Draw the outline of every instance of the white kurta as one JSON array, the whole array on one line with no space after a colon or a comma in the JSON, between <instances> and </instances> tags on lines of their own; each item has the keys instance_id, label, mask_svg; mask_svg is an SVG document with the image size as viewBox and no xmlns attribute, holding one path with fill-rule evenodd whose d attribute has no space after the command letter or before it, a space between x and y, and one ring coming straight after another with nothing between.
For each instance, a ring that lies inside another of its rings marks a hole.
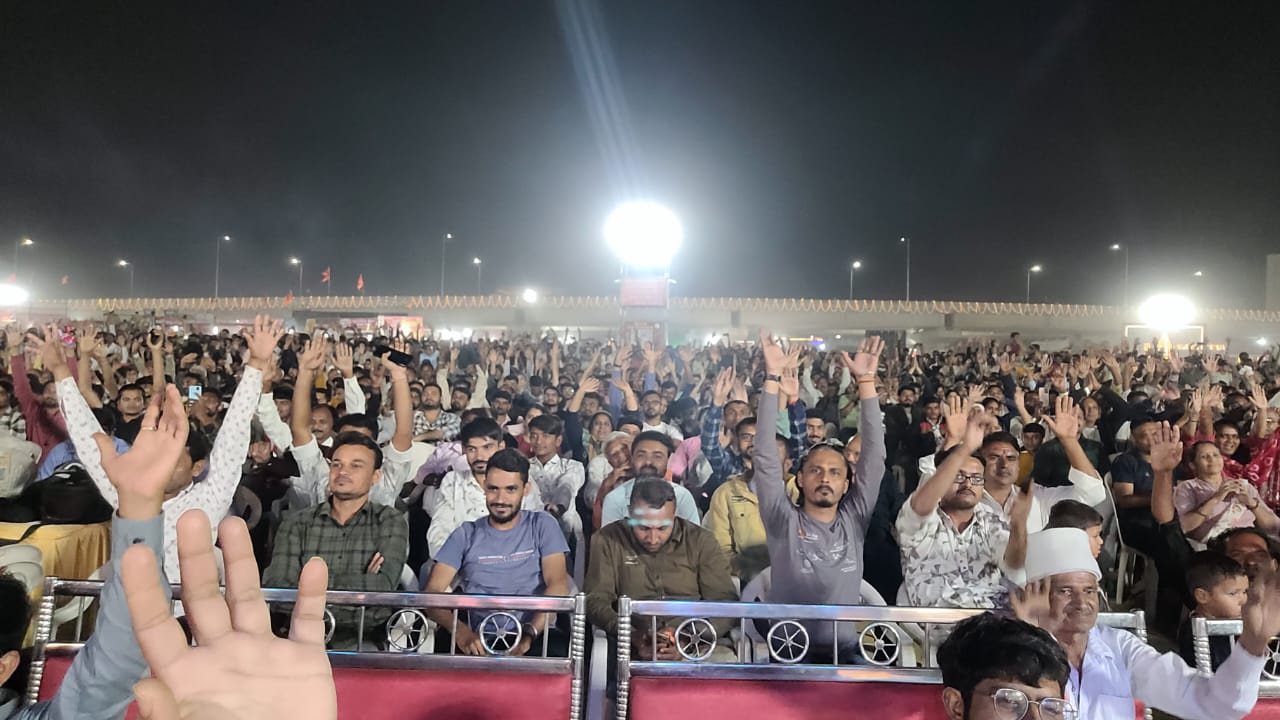
<instances>
[{"instance_id":1,"label":"white kurta","mask_svg":"<svg viewBox=\"0 0 1280 720\"><path fill-rule=\"evenodd\" d=\"M1078 720L1112 720L1133 718L1135 700L1187 720L1235 720L1249 713L1256 702L1260 677L1265 659L1252 656L1237 645L1228 659L1211 678L1202 677L1175 653L1159 653L1132 633L1105 626L1096 626L1089 634L1082 669L1071 668L1067 698L1078 710Z\"/></svg>"}]
</instances>

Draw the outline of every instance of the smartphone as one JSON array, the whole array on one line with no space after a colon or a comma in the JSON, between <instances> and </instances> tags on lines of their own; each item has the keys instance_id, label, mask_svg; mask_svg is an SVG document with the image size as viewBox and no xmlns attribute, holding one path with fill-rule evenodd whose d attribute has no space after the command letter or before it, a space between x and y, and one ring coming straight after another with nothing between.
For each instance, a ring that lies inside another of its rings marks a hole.
<instances>
[{"instance_id":1,"label":"smartphone","mask_svg":"<svg viewBox=\"0 0 1280 720\"><path fill-rule=\"evenodd\" d=\"M62 337L64 344L71 345L75 344L76 338L75 329L71 326L67 326L63 328Z\"/></svg>"},{"instance_id":2,"label":"smartphone","mask_svg":"<svg viewBox=\"0 0 1280 720\"><path fill-rule=\"evenodd\" d=\"M408 367L412 361L412 356L406 353L398 351L386 346L378 346L374 348L373 353L375 357L381 357L386 354L391 362L402 367Z\"/></svg>"},{"instance_id":3,"label":"smartphone","mask_svg":"<svg viewBox=\"0 0 1280 720\"><path fill-rule=\"evenodd\" d=\"M203 389L201 385L190 385L187 390L187 399L192 402L197 401L202 397Z\"/></svg>"}]
</instances>

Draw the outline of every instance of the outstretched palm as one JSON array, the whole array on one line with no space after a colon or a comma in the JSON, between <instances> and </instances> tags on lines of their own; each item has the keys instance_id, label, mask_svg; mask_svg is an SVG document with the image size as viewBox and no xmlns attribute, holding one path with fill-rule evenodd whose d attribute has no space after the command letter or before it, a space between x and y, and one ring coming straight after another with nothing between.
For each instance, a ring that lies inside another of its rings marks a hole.
<instances>
[{"instance_id":1,"label":"outstretched palm","mask_svg":"<svg viewBox=\"0 0 1280 720\"><path fill-rule=\"evenodd\" d=\"M855 377L859 376L874 375L879 367L879 359L884 347L882 339L878 336L870 336L861 341L857 352L851 359L847 352L842 352L842 359L849 370Z\"/></svg>"},{"instance_id":2,"label":"outstretched palm","mask_svg":"<svg viewBox=\"0 0 1280 720\"><path fill-rule=\"evenodd\" d=\"M244 332L250 355L251 361L261 369L269 364L273 358L276 346L283 333L283 323L279 320L272 321L268 316L258 315L255 319L253 327Z\"/></svg>"},{"instance_id":3,"label":"outstretched palm","mask_svg":"<svg viewBox=\"0 0 1280 720\"><path fill-rule=\"evenodd\" d=\"M259 587L257 567L246 525L237 517L228 518L220 524L219 535L225 560L227 589L225 599L219 590L208 519L201 511L189 511L178 520L178 537L184 603L198 646L189 646L162 593L154 555L144 547L131 547L123 559L122 570L128 604L139 645L155 676L135 687L143 720L263 720L287 717L336 719L336 694L330 665L325 651L323 621L327 572L324 562L315 557L302 568L289 640L275 637L271 631L269 612Z\"/></svg>"}]
</instances>

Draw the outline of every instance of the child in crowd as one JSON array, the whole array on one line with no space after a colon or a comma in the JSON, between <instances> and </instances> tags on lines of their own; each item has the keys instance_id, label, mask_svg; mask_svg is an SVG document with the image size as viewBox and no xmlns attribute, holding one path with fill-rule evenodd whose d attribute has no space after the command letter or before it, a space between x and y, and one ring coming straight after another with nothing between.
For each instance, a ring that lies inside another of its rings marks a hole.
<instances>
[{"instance_id":1,"label":"child in crowd","mask_svg":"<svg viewBox=\"0 0 1280 720\"><path fill-rule=\"evenodd\" d=\"M1090 506L1072 499L1058 501L1051 509L1045 529L1056 528L1074 528L1082 530L1089 536L1092 554L1095 560L1099 557L1103 544L1102 532L1104 519L1100 513Z\"/></svg>"},{"instance_id":2,"label":"child in crowd","mask_svg":"<svg viewBox=\"0 0 1280 720\"><path fill-rule=\"evenodd\" d=\"M1243 566L1233 559L1214 551L1203 551L1194 554L1189 563L1186 575L1187 584L1194 595L1197 609L1182 623L1178 635L1179 653L1190 666L1195 666L1195 660L1191 620L1194 616L1213 620L1239 619L1247 597L1249 581ZM1209 637L1212 667L1215 671L1231 652L1232 638L1226 634Z\"/></svg>"}]
</instances>

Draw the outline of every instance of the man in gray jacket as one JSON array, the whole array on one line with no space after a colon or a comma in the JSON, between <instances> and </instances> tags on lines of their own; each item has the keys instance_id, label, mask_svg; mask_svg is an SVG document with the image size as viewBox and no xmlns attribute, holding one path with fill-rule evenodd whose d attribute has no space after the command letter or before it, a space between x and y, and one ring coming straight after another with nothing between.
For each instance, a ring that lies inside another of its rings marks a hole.
<instances>
[{"instance_id":1,"label":"man in gray jacket","mask_svg":"<svg viewBox=\"0 0 1280 720\"><path fill-rule=\"evenodd\" d=\"M782 465L772 443L756 442L753 453L757 490L771 564L772 581L767 600L774 603L859 605L863 572L863 546L884 473L885 451L883 416L878 404L875 382L883 342L877 337L864 338L855 357L842 352L842 359L857 382L860 401L862 449L852 479L843 453L835 447L818 443L803 458L797 481L801 491L798 508L787 496ZM797 353L786 354L767 334L760 335L767 370L758 408L757 432L777 427L779 389L791 397L798 397ZM835 640L830 622L805 623L811 642L806 662L831 662ZM852 624L848 624L849 634L840 638L840 658L853 662L858 645Z\"/></svg>"}]
</instances>

